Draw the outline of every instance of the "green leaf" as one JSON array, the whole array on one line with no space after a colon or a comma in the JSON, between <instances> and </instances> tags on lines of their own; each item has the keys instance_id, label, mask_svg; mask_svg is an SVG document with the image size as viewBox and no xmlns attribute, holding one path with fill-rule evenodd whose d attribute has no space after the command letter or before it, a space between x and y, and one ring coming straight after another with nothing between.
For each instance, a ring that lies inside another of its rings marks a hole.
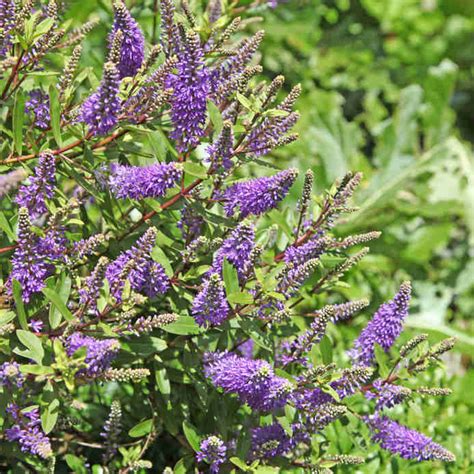
<instances>
[{"instance_id":1,"label":"green leaf","mask_svg":"<svg viewBox=\"0 0 474 474\"><path fill-rule=\"evenodd\" d=\"M207 103L207 107L209 114L210 120L212 124L214 127L214 133L217 134L222 130L223 126L223 121L221 113L218 107L210 100L208 100Z\"/></svg>"},{"instance_id":2,"label":"green leaf","mask_svg":"<svg viewBox=\"0 0 474 474\"><path fill-rule=\"evenodd\" d=\"M249 467L244 461L237 457L231 457L230 460L230 462L234 464L236 466L241 470L245 472L247 472L249 471Z\"/></svg>"},{"instance_id":3,"label":"green leaf","mask_svg":"<svg viewBox=\"0 0 474 474\"><path fill-rule=\"evenodd\" d=\"M189 175L204 179L205 178L207 177L207 169L203 166L199 164L191 162L185 162L184 165L184 169L185 173L189 174Z\"/></svg>"},{"instance_id":4,"label":"green leaf","mask_svg":"<svg viewBox=\"0 0 474 474\"><path fill-rule=\"evenodd\" d=\"M156 246L155 246L152 251L152 256L153 260L162 265L165 270L166 273L170 278L174 273L168 258L161 248Z\"/></svg>"},{"instance_id":5,"label":"green leaf","mask_svg":"<svg viewBox=\"0 0 474 474\"><path fill-rule=\"evenodd\" d=\"M227 297L233 293L239 292L239 285L238 274L236 268L224 257L223 266L223 276L226 292Z\"/></svg>"},{"instance_id":6,"label":"green leaf","mask_svg":"<svg viewBox=\"0 0 474 474\"><path fill-rule=\"evenodd\" d=\"M87 469L85 467L85 461L78 457L74 455L70 454L66 454L65 456L65 460L67 464L72 470L75 474L85 474L87 473Z\"/></svg>"},{"instance_id":7,"label":"green leaf","mask_svg":"<svg viewBox=\"0 0 474 474\"><path fill-rule=\"evenodd\" d=\"M178 320L170 324L163 326L162 329L167 332L172 334L181 335L191 335L200 334L201 330L192 317L186 316L179 316Z\"/></svg>"},{"instance_id":8,"label":"green leaf","mask_svg":"<svg viewBox=\"0 0 474 474\"><path fill-rule=\"evenodd\" d=\"M227 299L229 303L234 304L240 304L242 305L251 304L254 300L253 296L249 293L237 291L227 295Z\"/></svg>"},{"instance_id":9,"label":"green leaf","mask_svg":"<svg viewBox=\"0 0 474 474\"><path fill-rule=\"evenodd\" d=\"M28 330L27 318L22 297L22 292L21 285L16 279L12 279L12 290L18 317L20 325L24 330Z\"/></svg>"},{"instance_id":10,"label":"green leaf","mask_svg":"<svg viewBox=\"0 0 474 474\"><path fill-rule=\"evenodd\" d=\"M187 440L193 449L195 451L199 451L200 448L200 444L201 440L199 435L197 434L196 429L192 424L186 421L184 421L182 427L183 425L183 431Z\"/></svg>"},{"instance_id":11,"label":"green leaf","mask_svg":"<svg viewBox=\"0 0 474 474\"><path fill-rule=\"evenodd\" d=\"M66 305L70 294L71 288L71 279L63 274L63 276L56 291L57 295L58 295L60 300ZM49 321L52 329L54 329L60 325L62 315L58 308L53 304L50 308L49 317Z\"/></svg>"},{"instance_id":12,"label":"green leaf","mask_svg":"<svg viewBox=\"0 0 474 474\"><path fill-rule=\"evenodd\" d=\"M333 359L333 350L332 343L330 339L326 334L321 340L319 347L320 349L323 362L326 365L331 363Z\"/></svg>"},{"instance_id":13,"label":"green leaf","mask_svg":"<svg viewBox=\"0 0 474 474\"><path fill-rule=\"evenodd\" d=\"M53 135L58 146L62 148L61 120L61 107L59 99L59 94L56 86L52 84L49 89L50 105L51 126Z\"/></svg>"},{"instance_id":14,"label":"green leaf","mask_svg":"<svg viewBox=\"0 0 474 474\"><path fill-rule=\"evenodd\" d=\"M236 97L240 104L245 108L249 110L251 110L253 109L252 104L249 99L248 99L242 94L238 92L236 93Z\"/></svg>"},{"instance_id":15,"label":"green leaf","mask_svg":"<svg viewBox=\"0 0 474 474\"><path fill-rule=\"evenodd\" d=\"M151 431L153 427L153 420L151 419L147 419L137 424L129 430L128 435L131 437L136 438L144 436L151 432Z\"/></svg>"},{"instance_id":16,"label":"green leaf","mask_svg":"<svg viewBox=\"0 0 474 474\"><path fill-rule=\"evenodd\" d=\"M72 321L74 318L64 302L62 300L59 294L55 291L48 288L42 288L42 292L52 303L64 317L68 321Z\"/></svg>"},{"instance_id":17,"label":"green leaf","mask_svg":"<svg viewBox=\"0 0 474 474\"><path fill-rule=\"evenodd\" d=\"M5 310L7 309L3 309L1 310L0 311L0 326L2 326L9 323L10 322L16 317L16 315L13 311Z\"/></svg>"},{"instance_id":18,"label":"green leaf","mask_svg":"<svg viewBox=\"0 0 474 474\"><path fill-rule=\"evenodd\" d=\"M164 395L169 395L171 392L170 382L168 376L167 372L165 368L161 368L163 369L156 370L155 373L155 378L157 386L160 392Z\"/></svg>"},{"instance_id":19,"label":"green leaf","mask_svg":"<svg viewBox=\"0 0 474 474\"><path fill-rule=\"evenodd\" d=\"M9 222L3 212L0 212L0 227L5 233L11 241L15 241L16 240L16 236L11 227Z\"/></svg>"},{"instance_id":20,"label":"green leaf","mask_svg":"<svg viewBox=\"0 0 474 474\"><path fill-rule=\"evenodd\" d=\"M16 353L24 357L32 359L36 362L41 365L44 354L44 350L42 346L41 340L34 334L28 331L24 330L17 330L16 334L19 340L28 350L26 351L16 351Z\"/></svg>"},{"instance_id":21,"label":"green leaf","mask_svg":"<svg viewBox=\"0 0 474 474\"><path fill-rule=\"evenodd\" d=\"M25 97L20 91L16 93L13 112L13 138L14 148L17 154L21 155L23 146L23 129L25 113Z\"/></svg>"},{"instance_id":22,"label":"green leaf","mask_svg":"<svg viewBox=\"0 0 474 474\"><path fill-rule=\"evenodd\" d=\"M45 434L50 433L53 429L57 421L59 413L59 406L60 404L58 399L53 399L42 413L41 416L41 425Z\"/></svg>"},{"instance_id":23,"label":"green leaf","mask_svg":"<svg viewBox=\"0 0 474 474\"><path fill-rule=\"evenodd\" d=\"M27 365L20 365L20 370L22 373L38 375L50 375L54 374L54 370L50 367L45 366L33 365L25 364Z\"/></svg>"}]
</instances>

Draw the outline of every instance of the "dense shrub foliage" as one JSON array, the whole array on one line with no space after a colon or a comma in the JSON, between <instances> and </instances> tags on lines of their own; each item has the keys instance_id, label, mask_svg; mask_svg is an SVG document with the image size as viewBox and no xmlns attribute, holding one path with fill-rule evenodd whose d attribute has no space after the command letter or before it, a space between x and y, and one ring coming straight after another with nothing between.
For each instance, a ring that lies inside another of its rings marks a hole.
<instances>
[{"instance_id":1,"label":"dense shrub foliage","mask_svg":"<svg viewBox=\"0 0 474 474\"><path fill-rule=\"evenodd\" d=\"M251 32L252 14L275 4L227 5L215 0L206 5L175 4L170 0L153 3L150 36L135 18L143 6L139 0L130 10L122 0L114 1L101 48L104 54L99 81L84 64L82 46L97 23L94 19L75 29L55 0L47 3L0 1L1 106L2 119L0 210L2 276L0 325L0 409L2 427L0 457L3 470L33 472L331 472L362 464L381 449L394 459L450 465L456 457L433 438L409 427L404 408L410 402L449 395L449 388L425 385L426 377L454 345L454 337L432 343L426 334L400 339L409 312L412 289L409 281L394 281L391 299L368 312L369 302L363 295L350 299L346 278L368 254L370 243L380 237L379 229L349 235L342 230L355 211L351 197L364 180L360 172L333 168L335 183L316 195L314 171L276 159L280 149L296 141L297 101L302 89L297 85L285 91L283 75L262 81L259 50L264 31ZM330 336L359 313L364 322L360 334L346 346ZM330 432L341 433L337 443Z\"/></svg>"}]
</instances>

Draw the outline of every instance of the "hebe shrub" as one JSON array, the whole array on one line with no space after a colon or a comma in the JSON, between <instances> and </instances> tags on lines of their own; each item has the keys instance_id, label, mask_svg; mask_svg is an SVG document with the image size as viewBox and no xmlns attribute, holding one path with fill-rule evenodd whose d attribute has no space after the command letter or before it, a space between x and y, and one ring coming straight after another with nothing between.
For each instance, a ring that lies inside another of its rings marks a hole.
<instances>
[{"instance_id":1,"label":"hebe shrub","mask_svg":"<svg viewBox=\"0 0 474 474\"><path fill-rule=\"evenodd\" d=\"M90 22L75 30L62 21L57 3L0 2L2 134L0 179L3 277L0 340L1 465L4 471L45 472L273 472L330 472L342 464L359 464L378 446L412 461L453 461L455 456L431 439L397 421L392 408L416 397L447 395L448 389L421 387L415 375L435 364L454 342L451 338L431 347L422 334L402 346L397 342L409 309L411 286L405 281L390 301L380 306L350 348L336 347L325 333L328 326L341 324L368 306L368 300L343 301L339 290L345 274L369 252L362 245L378 237L378 232L339 238L333 231L338 219L351 210L350 198L363 176L349 173L322 196L313 196L313 173L309 170L299 179L297 168L275 169L272 151L298 138L291 131L299 116L294 109L300 90L298 85L285 95L281 75L269 83L258 79L257 51L264 33L246 34L246 7L224 5L216 0L193 11L184 1L177 10L171 0L162 0L153 25L161 25L159 43L152 45L122 0L115 1L100 84L86 78L91 74L81 66L81 42L95 24ZM331 422L353 433L356 450L348 453L326 442L325 429ZM285 199L297 180L303 183L297 209L285 205ZM137 13L143 2L134 2Z\"/></svg>"}]
</instances>

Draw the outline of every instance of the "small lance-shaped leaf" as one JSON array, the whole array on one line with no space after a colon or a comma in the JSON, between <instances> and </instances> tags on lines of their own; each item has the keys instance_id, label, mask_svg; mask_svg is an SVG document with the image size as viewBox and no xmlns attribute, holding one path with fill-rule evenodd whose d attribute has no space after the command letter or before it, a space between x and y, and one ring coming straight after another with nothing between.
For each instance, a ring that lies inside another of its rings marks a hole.
<instances>
[{"instance_id":1,"label":"small lance-shaped leaf","mask_svg":"<svg viewBox=\"0 0 474 474\"><path fill-rule=\"evenodd\" d=\"M249 472L250 468L249 467L244 461L237 457L231 457L230 460L230 462L236 466L241 470L244 472Z\"/></svg>"},{"instance_id":2,"label":"small lance-shaped leaf","mask_svg":"<svg viewBox=\"0 0 474 474\"><path fill-rule=\"evenodd\" d=\"M59 413L59 407L60 403L58 399L54 399L46 408L41 415L41 425L43 430L46 434L50 433L53 429L57 421Z\"/></svg>"},{"instance_id":3,"label":"small lance-shaped leaf","mask_svg":"<svg viewBox=\"0 0 474 474\"><path fill-rule=\"evenodd\" d=\"M151 431L153 427L153 420L151 419L147 419L137 424L133 427L130 429L128 433L130 437L132 437L136 438L144 436L151 432Z\"/></svg>"},{"instance_id":4,"label":"small lance-shaped leaf","mask_svg":"<svg viewBox=\"0 0 474 474\"><path fill-rule=\"evenodd\" d=\"M384 379L389 373L390 372L387 364L389 359L386 353L380 345L376 344L375 343L374 350L374 354L379 368L380 376Z\"/></svg>"},{"instance_id":5,"label":"small lance-shaped leaf","mask_svg":"<svg viewBox=\"0 0 474 474\"><path fill-rule=\"evenodd\" d=\"M164 395L169 395L171 392L171 388L169 379L165 368L161 368L163 369L156 370L155 373L155 377L157 386L160 392Z\"/></svg>"},{"instance_id":6,"label":"small lance-shaped leaf","mask_svg":"<svg viewBox=\"0 0 474 474\"><path fill-rule=\"evenodd\" d=\"M332 343L330 339L326 334L321 340L319 347L320 349L323 362L326 365L331 363L333 359L333 350Z\"/></svg>"},{"instance_id":7,"label":"small lance-shaped leaf","mask_svg":"<svg viewBox=\"0 0 474 474\"><path fill-rule=\"evenodd\" d=\"M16 236L8 220L2 211L1 213L0 211L0 229L2 229L8 237L12 241L16 240Z\"/></svg>"},{"instance_id":8,"label":"small lance-shaped leaf","mask_svg":"<svg viewBox=\"0 0 474 474\"><path fill-rule=\"evenodd\" d=\"M41 340L34 334L28 331L24 330L17 330L16 334L19 340L28 350L23 351L19 350L14 351L21 356L32 359L36 362L41 365L44 354L44 350L42 346Z\"/></svg>"},{"instance_id":9,"label":"small lance-shaped leaf","mask_svg":"<svg viewBox=\"0 0 474 474\"><path fill-rule=\"evenodd\" d=\"M15 97L15 100L13 114L13 138L14 148L17 153L21 154L23 146L23 127L24 121L25 103L25 99L24 95L20 92L18 92Z\"/></svg>"},{"instance_id":10,"label":"small lance-shaped leaf","mask_svg":"<svg viewBox=\"0 0 474 474\"><path fill-rule=\"evenodd\" d=\"M192 317L186 316L180 316L176 321L170 324L163 326L162 329L167 332L172 334L181 335L191 335L200 334L201 330Z\"/></svg>"},{"instance_id":11,"label":"small lance-shaped leaf","mask_svg":"<svg viewBox=\"0 0 474 474\"><path fill-rule=\"evenodd\" d=\"M184 172L192 176L203 179L206 178L207 174L207 169L199 164L190 162L186 162L184 165Z\"/></svg>"},{"instance_id":12,"label":"small lance-shaped leaf","mask_svg":"<svg viewBox=\"0 0 474 474\"><path fill-rule=\"evenodd\" d=\"M62 300L59 294L52 290L48 288L42 288L42 292L52 303L64 317L68 321L75 319L71 313L64 302Z\"/></svg>"},{"instance_id":13,"label":"small lance-shaped leaf","mask_svg":"<svg viewBox=\"0 0 474 474\"><path fill-rule=\"evenodd\" d=\"M239 285L238 274L236 268L225 258L223 262L223 275L226 292L226 295L229 296L233 293L239 292Z\"/></svg>"},{"instance_id":14,"label":"small lance-shaped leaf","mask_svg":"<svg viewBox=\"0 0 474 474\"><path fill-rule=\"evenodd\" d=\"M22 293L21 284L17 280L13 279L12 284L13 295L20 325L24 330L28 330L27 318L22 297Z\"/></svg>"},{"instance_id":15,"label":"small lance-shaped leaf","mask_svg":"<svg viewBox=\"0 0 474 474\"><path fill-rule=\"evenodd\" d=\"M200 444L201 440L199 435L197 434L196 429L192 424L184 420L183 425L183 431L187 440L194 451L199 451L200 447Z\"/></svg>"},{"instance_id":16,"label":"small lance-shaped leaf","mask_svg":"<svg viewBox=\"0 0 474 474\"><path fill-rule=\"evenodd\" d=\"M71 288L71 279L66 276L60 282L56 290L56 292L60 299L65 305L68 300L70 294ZM61 312L53 303L50 308L49 317L49 321L52 329L54 329L60 324L62 316Z\"/></svg>"},{"instance_id":17,"label":"small lance-shaped leaf","mask_svg":"<svg viewBox=\"0 0 474 474\"><path fill-rule=\"evenodd\" d=\"M61 105L60 105L58 89L52 84L49 89L50 105L51 126L53 133L54 138L58 146L60 147L62 146L61 121Z\"/></svg>"}]
</instances>

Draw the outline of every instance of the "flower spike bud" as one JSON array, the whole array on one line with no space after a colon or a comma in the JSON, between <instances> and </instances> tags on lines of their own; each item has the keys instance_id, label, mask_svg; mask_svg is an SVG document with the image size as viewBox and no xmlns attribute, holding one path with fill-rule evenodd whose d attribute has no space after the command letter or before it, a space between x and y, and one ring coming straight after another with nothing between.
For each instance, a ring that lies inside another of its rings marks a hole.
<instances>
[{"instance_id":1,"label":"flower spike bud","mask_svg":"<svg viewBox=\"0 0 474 474\"><path fill-rule=\"evenodd\" d=\"M91 255L95 252L98 247L105 242L105 236L102 234L97 234L85 239L74 243L73 250L73 255L76 259L80 260L86 256Z\"/></svg>"},{"instance_id":2,"label":"flower spike bud","mask_svg":"<svg viewBox=\"0 0 474 474\"><path fill-rule=\"evenodd\" d=\"M424 341L428 339L428 334L419 334L408 341L400 350L400 355L401 357L405 357L420 344Z\"/></svg>"},{"instance_id":3,"label":"flower spike bud","mask_svg":"<svg viewBox=\"0 0 474 474\"><path fill-rule=\"evenodd\" d=\"M208 13L209 21L211 25L217 21L221 16L222 12L222 0L211 0L208 4Z\"/></svg>"},{"instance_id":4,"label":"flower spike bud","mask_svg":"<svg viewBox=\"0 0 474 474\"><path fill-rule=\"evenodd\" d=\"M429 356L433 358L437 358L444 353L450 351L455 345L457 341L457 337L451 337L446 339L445 339L436 345L431 348L428 353Z\"/></svg>"},{"instance_id":5,"label":"flower spike bud","mask_svg":"<svg viewBox=\"0 0 474 474\"><path fill-rule=\"evenodd\" d=\"M365 299L356 300L345 303L333 305L334 313L332 320L333 323L346 320L353 316L356 313L367 307L369 304L369 300L364 298Z\"/></svg>"},{"instance_id":6,"label":"flower spike bud","mask_svg":"<svg viewBox=\"0 0 474 474\"><path fill-rule=\"evenodd\" d=\"M122 414L121 406L119 401L115 400L112 403L109 416L104 425L103 430L100 434L101 437L105 439L105 452L103 455L104 462L106 462L117 452L118 446L118 439L122 430L121 422Z\"/></svg>"},{"instance_id":7,"label":"flower spike bud","mask_svg":"<svg viewBox=\"0 0 474 474\"><path fill-rule=\"evenodd\" d=\"M107 60L117 65L118 65L120 61L122 45L124 38L123 32L119 28L114 34L112 39L110 43L110 48L108 53Z\"/></svg>"},{"instance_id":8,"label":"flower spike bud","mask_svg":"<svg viewBox=\"0 0 474 474\"><path fill-rule=\"evenodd\" d=\"M363 457L350 455L335 455L333 456L329 456L324 458L325 462L326 460L332 462L333 462L337 464L348 465L357 465L362 464L366 461Z\"/></svg>"},{"instance_id":9,"label":"flower spike bud","mask_svg":"<svg viewBox=\"0 0 474 474\"><path fill-rule=\"evenodd\" d=\"M348 258L342 263L338 265L335 269L331 271L332 278L339 278L343 276L346 272L356 265L368 254L370 250L368 247L364 247L358 252Z\"/></svg>"},{"instance_id":10,"label":"flower spike bud","mask_svg":"<svg viewBox=\"0 0 474 474\"><path fill-rule=\"evenodd\" d=\"M234 138L232 126L232 122L225 121L221 131L214 143L207 148L208 156L207 160L211 165L210 169L217 172L227 171L233 166L232 159L234 154L234 150L233 146Z\"/></svg>"},{"instance_id":11,"label":"flower spike bud","mask_svg":"<svg viewBox=\"0 0 474 474\"><path fill-rule=\"evenodd\" d=\"M288 113L291 112L297 100L301 93L302 89L300 84L295 85L290 92L277 108L279 110L287 111Z\"/></svg>"},{"instance_id":12,"label":"flower spike bud","mask_svg":"<svg viewBox=\"0 0 474 474\"><path fill-rule=\"evenodd\" d=\"M68 38L61 44L61 47L65 47L73 45L78 43L84 39L87 34L99 24L99 22L96 18L85 23L80 27L74 30L70 33Z\"/></svg>"},{"instance_id":13,"label":"flower spike bud","mask_svg":"<svg viewBox=\"0 0 474 474\"><path fill-rule=\"evenodd\" d=\"M59 80L58 86L60 98L64 98L66 92L72 84L75 73L77 69L82 52L82 45L78 44L74 49L71 56L68 61Z\"/></svg>"},{"instance_id":14,"label":"flower spike bud","mask_svg":"<svg viewBox=\"0 0 474 474\"><path fill-rule=\"evenodd\" d=\"M222 33L220 37L216 42L213 48L217 48L223 45L239 28L241 24L241 17L237 17L232 20L232 21L225 29Z\"/></svg>"},{"instance_id":15,"label":"flower spike bud","mask_svg":"<svg viewBox=\"0 0 474 474\"><path fill-rule=\"evenodd\" d=\"M265 97L263 101L261 109L264 110L273 102L280 89L281 89L284 83L285 79L284 75L277 75L273 80L267 88Z\"/></svg>"},{"instance_id":16,"label":"flower spike bud","mask_svg":"<svg viewBox=\"0 0 474 474\"><path fill-rule=\"evenodd\" d=\"M109 381L124 382L128 382L139 383L147 379L150 375L149 369L143 368L122 368L120 369L110 368L105 371L101 377L105 380Z\"/></svg>"},{"instance_id":17,"label":"flower spike bud","mask_svg":"<svg viewBox=\"0 0 474 474\"><path fill-rule=\"evenodd\" d=\"M420 387L415 390L417 394L432 396L448 396L452 394L452 390L448 388L441 388L437 387L433 388L429 387Z\"/></svg>"},{"instance_id":18,"label":"flower spike bud","mask_svg":"<svg viewBox=\"0 0 474 474\"><path fill-rule=\"evenodd\" d=\"M143 75L147 73L153 66L156 62L159 56L163 50L162 46L159 44L155 45L153 45L151 49L145 58L138 72L138 74Z\"/></svg>"},{"instance_id":19,"label":"flower spike bud","mask_svg":"<svg viewBox=\"0 0 474 474\"><path fill-rule=\"evenodd\" d=\"M178 315L172 313L166 314L154 315L146 317L141 317L136 320L132 327L133 332L140 334L145 334L150 332L157 328L161 328L178 320Z\"/></svg>"},{"instance_id":20,"label":"flower spike bud","mask_svg":"<svg viewBox=\"0 0 474 474\"><path fill-rule=\"evenodd\" d=\"M196 19L194 15L191 10L191 9L187 0L182 0L181 3L182 8L187 20L188 20L189 24L193 29L196 28Z\"/></svg>"},{"instance_id":21,"label":"flower spike bud","mask_svg":"<svg viewBox=\"0 0 474 474\"><path fill-rule=\"evenodd\" d=\"M375 393L369 391L365 394L367 399L376 399L376 410L381 410L384 408L391 408L403 402L412 395L412 390L406 387L401 386L388 383L380 379L378 379L372 383Z\"/></svg>"},{"instance_id":22,"label":"flower spike bud","mask_svg":"<svg viewBox=\"0 0 474 474\"><path fill-rule=\"evenodd\" d=\"M335 246L340 249L346 249L353 246L362 244L379 238L382 233L378 231L374 231L366 233L347 237L343 240L335 243Z\"/></svg>"},{"instance_id":23,"label":"flower spike bud","mask_svg":"<svg viewBox=\"0 0 474 474\"><path fill-rule=\"evenodd\" d=\"M11 191L17 188L17 187L27 176L25 171L22 167L14 170L0 176L0 199L6 195Z\"/></svg>"},{"instance_id":24,"label":"flower spike bud","mask_svg":"<svg viewBox=\"0 0 474 474\"><path fill-rule=\"evenodd\" d=\"M161 39L160 37L161 44L167 56L174 54L180 47L181 43L177 25L174 19L175 8L173 0L161 0L160 3L161 25Z\"/></svg>"},{"instance_id":25,"label":"flower spike bud","mask_svg":"<svg viewBox=\"0 0 474 474\"><path fill-rule=\"evenodd\" d=\"M362 179L363 174L359 172L354 174L348 173L343 179L338 187L336 192L334 196L334 206L339 207L345 206L347 202L352 196L355 190L359 185Z\"/></svg>"}]
</instances>

